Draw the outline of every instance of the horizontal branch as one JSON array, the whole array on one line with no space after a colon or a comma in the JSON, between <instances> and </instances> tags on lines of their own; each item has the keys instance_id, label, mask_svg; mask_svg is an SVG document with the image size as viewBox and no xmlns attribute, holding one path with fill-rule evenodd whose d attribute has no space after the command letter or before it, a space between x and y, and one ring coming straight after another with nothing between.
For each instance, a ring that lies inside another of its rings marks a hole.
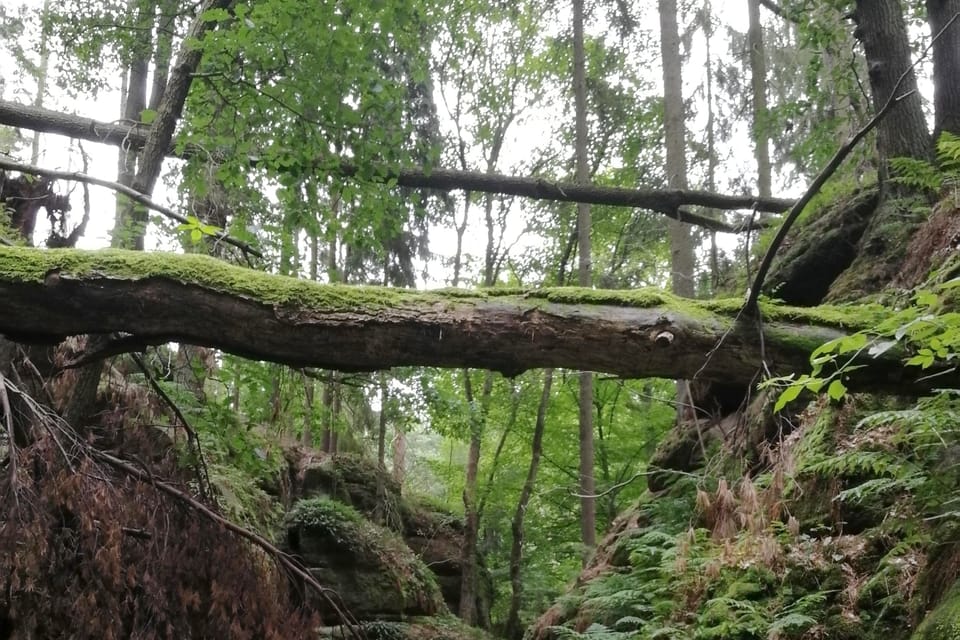
<instances>
[{"instance_id":1,"label":"horizontal branch","mask_svg":"<svg viewBox=\"0 0 960 640\"><path fill-rule=\"evenodd\" d=\"M203 256L118 251L43 250L0 246L0 298L4 303L0 332L17 341L52 341L72 334L121 332L138 346L175 341L213 347L245 357L293 365L358 372L400 366L474 367L515 375L532 368L555 367L597 371L624 377L699 378L746 383L754 379L763 358L773 372L808 371L810 352L824 342L845 334L838 326L860 329L880 320L860 307L802 309L765 306L762 342L755 325L734 323L739 301L687 302L657 291L607 291L561 288L521 291L422 291L320 284L243 269ZM892 356L855 371L848 386L904 391L912 385L899 360ZM947 385L951 376L940 376L937 385Z\"/></svg>"},{"instance_id":2,"label":"horizontal branch","mask_svg":"<svg viewBox=\"0 0 960 640\"><path fill-rule=\"evenodd\" d=\"M736 196L699 191L663 190L641 190L557 182L534 177L522 177L440 169L399 169L382 167L373 172L377 180L392 181L403 187L426 188L444 191L459 190L517 196L540 200L575 202L647 209L687 223L720 232L738 233L753 228L763 228L767 223L745 220L738 224L731 224L682 209L683 207L698 206L721 210L755 210L760 212L779 213L789 208L794 200L774 198L763 198L750 195ZM0 124L108 144L142 148L150 126L134 123L122 125L103 122L41 108L0 100ZM327 159L319 159L317 165L325 167L334 166L329 170L343 177L357 177L358 167L346 161L332 163ZM173 146L165 151L169 156L184 157L208 155L206 151L195 145L187 145L181 152Z\"/></svg>"},{"instance_id":3,"label":"horizontal branch","mask_svg":"<svg viewBox=\"0 0 960 640\"><path fill-rule=\"evenodd\" d=\"M0 169L10 170L31 175L36 175L94 185L110 189L125 196L147 208L155 211L179 223L189 225L190 221L185 217L168 208L156 203L145 195L126 185L78 172L61 171L0 159ZM214 235L214 239L236 247L246 253L262 258L262 253L245 243L230 236L223 230Z\"/></svg>"}]
</instances>

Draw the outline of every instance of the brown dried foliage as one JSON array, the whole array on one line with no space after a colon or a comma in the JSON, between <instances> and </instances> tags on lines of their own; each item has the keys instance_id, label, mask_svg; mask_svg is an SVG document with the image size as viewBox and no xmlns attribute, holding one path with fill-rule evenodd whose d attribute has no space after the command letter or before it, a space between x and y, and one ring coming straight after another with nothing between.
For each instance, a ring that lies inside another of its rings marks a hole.
<instances>
[{"instance_id":1,"label":"brown dried foliage","mask_svg":"<svg viewBox=\"0 0 960 640\"><path fill-rule=\"evenodd\" d=\"M264 553L232 535L181 502L158 492L154 487L102 466L83 454L81 442L63 450L50 431L19 452L16 488L11 485L8 460L0 469L0 631L0 637L19 638L194 638L309 638L318 621L298 609L288 581ZM171 455L158 461L155 454L147 470L156 477L175 478L179 475ZM122 449L131 451L130 433ZM133 459L152 459L145 455Z\"/></svg>"}]
</instances>

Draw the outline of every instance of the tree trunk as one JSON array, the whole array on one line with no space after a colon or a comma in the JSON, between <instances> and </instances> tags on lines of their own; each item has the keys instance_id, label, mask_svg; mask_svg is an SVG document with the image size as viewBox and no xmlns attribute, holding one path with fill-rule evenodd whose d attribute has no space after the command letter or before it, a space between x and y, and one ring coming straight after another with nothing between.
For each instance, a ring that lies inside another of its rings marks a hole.
<instances>
[{"instance_id":1,"label":"tree trunk","mask_svg":"<svg viewBox=\"0 0 960 640\"><path fill-rule=\"evenodd\" d=\"M684 190L687 186L685 152L685 112L682 93L682 61L680 53L680 40L677 21L677 0L659 0L659 6L664 93L664 136L666 152L666 165L668 185L672 189ZM693 297L695 293L693 275L695 264L694 245L688 225L672 220L668 224L670 232L671 260L671 273L674 292L683 297Z\"/></svg>"},{"instance_id":2,"label":"tree trunk","mask_svg":"<svg viewBox=\"0 0 960 640\"><path fill-rule=\"evenodd\" d=\"M313 427L314 409L315 387L315 381L303 374L304 392L304 408L305 412L300 439L300 444L307 449L313 447Z\"/></svg>"},{"instance_id":3,"label":"tree trunk","mask_svg":"<svg viewBox=\"0 0 960 640\"><path fill-rule=\"evenodd\" d=\"M585 551L582 562L586 563L590 552L596 544L596 533L593 425L593 374L585 371L579 376L579 485L581 509L581 533ZM583 0L574 0L573 7L574 55L573 76L576 118L575 144L576 148L576 182L583 185L589 183L589 160L587 154L588 134L587 130L586 77L584 43L584 14ZM578 270L578 282L581 287L590 287L592 283L591 264L591 209L588 203L579 203L577 220L579 265Z\"/></svg>"},{"instance_id":4,"label":"tree trunk","mask_svg":"<svg viewBox=\"0 0 960 640\"><path fill-rule=\"evenodd\" d=\"M402 488L405 477L406 438L399 422L395 424L395 434L392 443L393 454L392 459L392 475L398 486Z\"/></svg>"},{"instance_id":5,"label":"tree trunk","mask_svg":"<svg viewBox=\"0 0 960 640\"><path fill-rule=\"evenodd\" d=\"M154 70L150 97L148 108L157 111L164 93L169 75L169 70L172 54L172 45L178 6L177 0L161 0L157 5L158 17L157 40L154 52Z\"/></svg>"},{"instance_id":6,"label":"tree trunk","mask_svg":"<svg viewBox=\"0 0 960 640\"><path fill-rule=\"evenodd\" d=\"M152 42L150 36L152 34L155 5L129 0L128 5L131 10L137 7L136 25L145 39L137 41L127 67L125 82L126 89L121 99L123 120L128 124L141 122L141 115L147 105L147 85L149 70L149 62L152 55ZM111 246L123 248L137 248L135 239L142 231L135 229L132 217L133 205L125 199L119 197L116 208L116 217ZM119 168L118 183L132 188L135 179L139 154L138 149L131 147L121 147L119 154Z\"/></svg>"},{"instance_id":7,"label":"tree trunk","mask_svg":"<svg viewBox=\"0 0 960 640\"><path fill-rule=\"evenodd\" d=\"M955 21L939 37L933 44L934 88L934 143L938 140L943 130L960 136L960 22ZM954 16L960 13L960 0L927 0L926 4L932 36L936 37Z\"/></svg>"},{"instance_id":8,"label":"tree trunk","mask_svg":"<svg viewBox=\"0 0 960 640\"><path fill-rule=\"evenodd\" d=\"M770 136L767 109L767 79L766 58L763 31L760 15L760 0L747 0L749 20L748 40L752 95L752 130L755 149L755 158L757 166L757 178L758 192L761 197L771 195L771 176L772 172L768 141Z\"/></svg>"},{"instance_id":9,"label":"tree trunk","mask_svg":"<svg viewBox=\"0 0 960 640\"><path fill-rule=\"evenodd\" d=\"M378 419L377 460L380 471L385 471L386 467L385 461L386 435L388 421L387 416L387 405L389 401L389 394L386 376L385 372L380 372L379 378L380 402L380 409ZM383 474L378 474L378 483Z\"/></svg>"},{"instance_id":10,"label":"tree trunk","mask_svg":"<svg viewBox=\"0 0 960 640\"><path fill-rule=\"evenodd\" d=\"M753 323L735 323L739 301L680 301L668 294L648 290L614 291L555 288L493 295L488 291L430 292L320 284L259 273L204 256L117 251L45 250L21 247L0 247L0 297L4 302L0 331L12 339L53 342L70 335L119 332L95 358L174 341L213 347L247 358L343 371L367 371L399 366L480 367L515 376L531 368L560 367L609 373L617 376L682 378L698 373L698 379L749 382L764 359L772 370L788 373L808 369L810 352L824 342L878 324L886 316L872 308L823 306L809 310L765 304L762 342ZM936 385L948 387L958 375L929 376L919 383L892 353L850 373L850 386L911 391Z\"/></svg>"},{"instance_id":11,"label":"tree trunk","mask_svg":"<svg viewBox=\"0 0 960 640\"><path fill-rule=\"evenodd\" d=\"M322 423L321 450L326 453L331 453L333 444L333 382L329 381L324 385L322 397Z\"/></svg>"},{"instance_id":12,"label":"tree trunk","mask_svg":"<svg viewBox=\"0 0 960 640\"><path fill-rule=\"evenodd\" d=\"M507 640L520 640L523 636L524 629L519 616L523 593L521 575L524 538L524 521L527 508L532 495L538 471L546 422L546 414L550 397L553 373L553 369L545 369L544 374L543 388L538 409L531 447L531 455L527 476L520 495L511 525L512 541L509 568L511 587L510 605L504 634Z\"/></svg>"},{"instance_id":13,"label":"tree trunk","mask_svg":"<svg viewBox=\"0 0 960 640\"><path fill-rule=\"evenodd\" d=\"M45 98L47 81L49 73L49 48L48 44L49 36L46 30L42 29L40 34L39 55L40 58L36 73L37 85L37 92L34 98L33 106L38 109L42 108ZM39 161L40 155L40 132L35 132L31 145L31 163L36 165ZM44 0L41 16L45 20L48 13L51 0Z\"/></svg>"},{"instance_id":14,"label":"tree trunk","mask_svg":"<svg viewBox=\"0 0 960 640\"><path fill-rule=\"evenodd\" d=\"M881 157L881 174L886 176L886 161L894 157L930 158L929 135L922 109L922 100L918 91L916 76L910 68L911 54L906 25L899 0L858 0L852 17L857 26L854 35L863 44L875 111L879 111L890 97L902 76L902 81L897 89L897 94L902 95L912 91L911 95L898 103L878 126L878 145Z\"/></svg>"},{"instance_id":15,"label":"tree trunk","mask_svg":"<svg viewBox=\"0 0 960 640\"><path fill-rule=\"evenodd\" d=\"M467 625L476 625L478 621L477 599L478 591L478 578L477 547L479 527L479 518L477 502L477 483L481 443L489 404L493 389L493 374L490 370L484 373L484 382L479 400L474 394L469 371L465 370L463 374L466 399L471 408L470 417L470 440L463 496L465 515L463 546L461 553L461 583L459 616Z\"/></svg>"}]
</instances>

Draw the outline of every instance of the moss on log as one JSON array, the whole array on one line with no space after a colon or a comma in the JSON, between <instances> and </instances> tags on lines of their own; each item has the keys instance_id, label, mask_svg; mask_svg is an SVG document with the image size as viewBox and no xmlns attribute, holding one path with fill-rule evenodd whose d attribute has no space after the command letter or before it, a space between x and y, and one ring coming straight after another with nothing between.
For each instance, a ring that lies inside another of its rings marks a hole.
<instances>
[{"instance_id":1,"label":"moss on log","mask_svg":"<svg viewBox=\"0 0 960 640\"><path fill-rule=\"evenodd\" d=\"M294 365L356 371L409 365L488 368L512 376L530 368L557 367L604 372L620 376L751 381L764 361L770 370L784 372L806 370L810 351L829 339L876 324L886 313L878 306L823 306L809 309L763 304L762 341L757 323L737 321L740 300L688 301L657 290L612 291L572 288L411 291L402 289L321 284L244 269L204 256L119 251L42 250L18 247L0 248L0 290L6 311L0 316L0 331L16 340L51 341L82 333L121 334L118 350L176 341L218 348L238 355ZM857 374L864 385L901 387L906 382L899 361L888 358Z\"/></svg>"}]
</instances>

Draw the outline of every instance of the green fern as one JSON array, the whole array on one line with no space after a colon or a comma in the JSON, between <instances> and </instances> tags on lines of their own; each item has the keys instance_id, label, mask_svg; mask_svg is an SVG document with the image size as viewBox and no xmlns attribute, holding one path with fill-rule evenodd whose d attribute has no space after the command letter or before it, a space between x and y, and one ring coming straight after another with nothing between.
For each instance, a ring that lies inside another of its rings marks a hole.
<instances>
[{"instance_id":1,"label":"green fern","mask_svg":"<svg viewBox=\"0 0 960 640\"><path fill-rule=\"evenodd\" d=\"M960 182L960 137L944 130L937 143L937 163L907 157L891 158L890 164L895 176L892 181L914 188L930 191L940 192L945 187L956 187Z\"/></svg>"}]
</instances>

